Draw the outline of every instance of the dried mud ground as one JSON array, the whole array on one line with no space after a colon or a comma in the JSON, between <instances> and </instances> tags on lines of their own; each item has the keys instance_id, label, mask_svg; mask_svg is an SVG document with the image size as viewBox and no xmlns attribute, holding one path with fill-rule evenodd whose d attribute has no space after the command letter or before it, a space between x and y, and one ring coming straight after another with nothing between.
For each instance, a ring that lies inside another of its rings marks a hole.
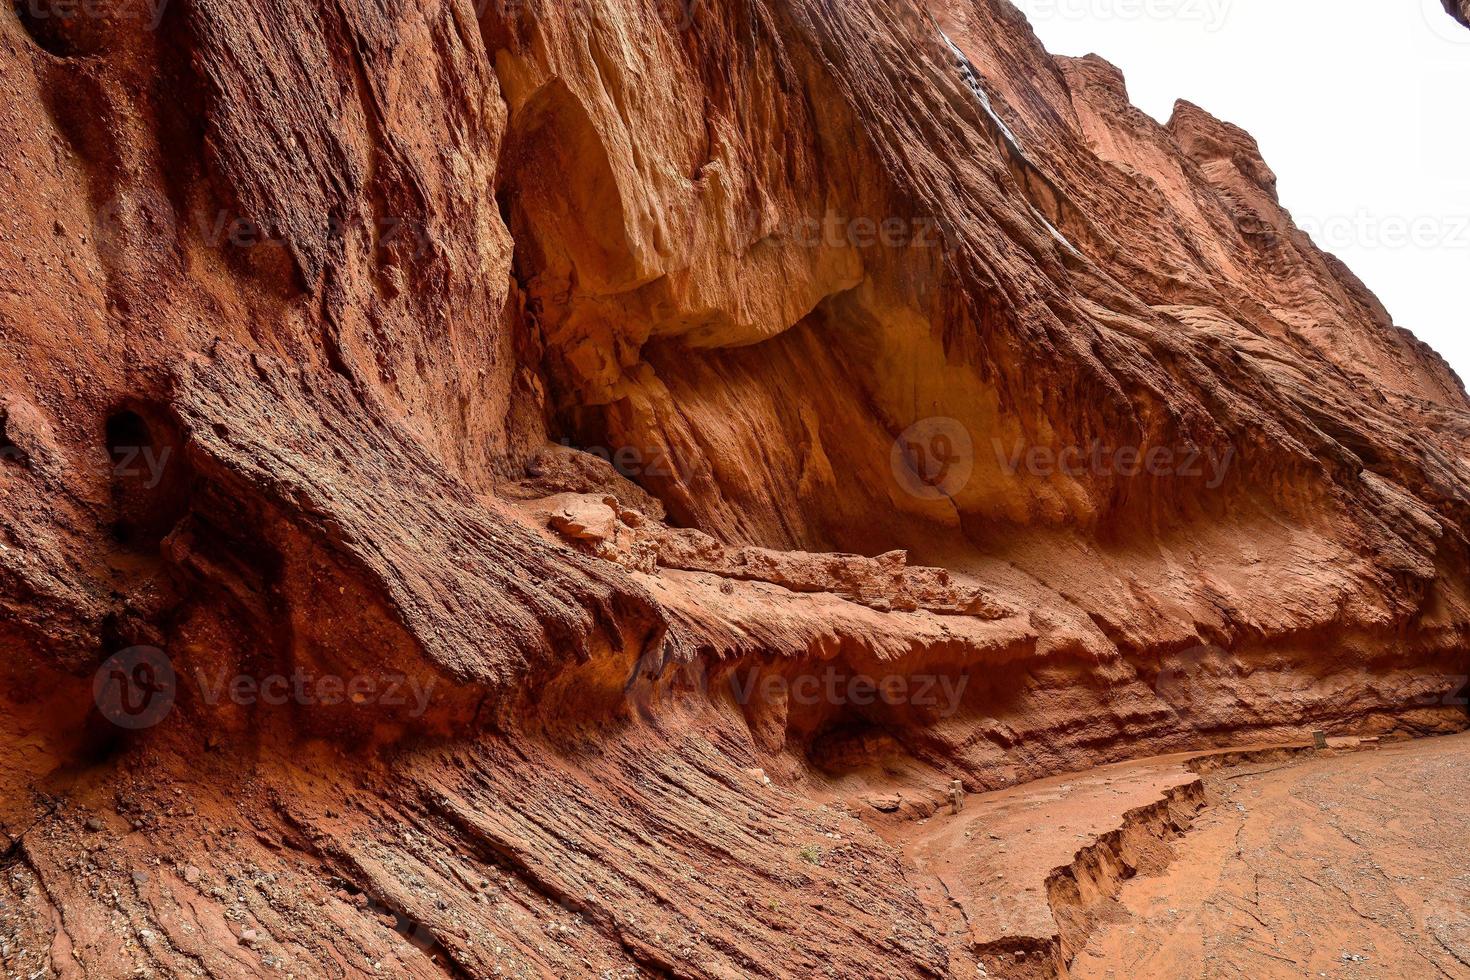
<instances>
[{"instance_id":1,"label":"dried mud ground","mask_svg":"<svg viewBox=\"0 0 1470 980\"><path fill-rule=\"evenodd\" d=\"M1200 812L1191 830L1174 843L1174 858L1160 874L1141 873L1124 884L1110 913L1070 964L1076 978L1315 977L1392 978L1470 977L1470 735L1397 743L1334 757L1305 757L1220 770L1204 779L1213 804Z\"/></svg>"}]
</instances>

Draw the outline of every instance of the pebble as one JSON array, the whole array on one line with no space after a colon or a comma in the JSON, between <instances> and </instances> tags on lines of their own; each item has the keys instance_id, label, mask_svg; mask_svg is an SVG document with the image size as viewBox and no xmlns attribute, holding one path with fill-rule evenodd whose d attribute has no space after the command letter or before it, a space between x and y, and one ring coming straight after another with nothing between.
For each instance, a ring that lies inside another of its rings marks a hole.
<instances>
[{"instance_id":1,"label":"pebble","mask_svg":"<svg viewBox=\"0 0 1470 980\"><path fill-rule=\"evenodd\" d=\"M184 869L183 876L186 881L191 884L197 884L201 877L201 870L191 864Z\"/></svg>"},{"instance_id":2,"label":"pebble","mask_svg":"<svg viewBox=\"0 0 1470 980\"><path fill-rule=\"evenodd\" d=\"M101 819L96 817L92 817L86 821L86 829L93 832L99 832L103 830L105 825Z\"/></svg>"}]
</instances>

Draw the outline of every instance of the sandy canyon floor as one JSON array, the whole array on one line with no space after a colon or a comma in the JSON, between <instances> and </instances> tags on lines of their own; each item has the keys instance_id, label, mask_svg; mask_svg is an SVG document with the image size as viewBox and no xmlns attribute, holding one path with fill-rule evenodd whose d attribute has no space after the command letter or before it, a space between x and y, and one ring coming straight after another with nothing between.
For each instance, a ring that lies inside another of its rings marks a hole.
<instances>
[{"instance_id":1,"label":"sandy canyon floor","mask_svg":"<svg viewBox=\"0 0 1470 980\"><path fill-rule=\"evenodd\" d=\"M1085 978L1200 977L1470 977L1470 811L1465 805L1470 779L1465 752L1470 739L1463 735L1394 745L1351 755L1234 768L1205 779L1215 800L1175 849L1177 860L1161 875L1140 875L1125 885L1113 914L1073 962L1072 975Z\"/></svg>"},{"instance_id":2,"label":"sandy canyon floor","mask_svg":"<svg viewBox=\"0 0 1470 980\"><path fill-rule=\"evenodd\" d=\"M1470 977L1470 811L1463 805L1470 788L1466 735L1381 745L1335 738L1328 749L1251 747L1238 752L1181 755L1122 764L1045 780L969 799L958 817L945 810L896 832L919 871L933 878L928 900L953 908L951 943L981 950L978 976L1054 976L1059 967L1076 978ZM1058 935L1062 953L1045 948ZM1017 937L1036 937L1029 950Z\"/></svg>"}]
</instances>

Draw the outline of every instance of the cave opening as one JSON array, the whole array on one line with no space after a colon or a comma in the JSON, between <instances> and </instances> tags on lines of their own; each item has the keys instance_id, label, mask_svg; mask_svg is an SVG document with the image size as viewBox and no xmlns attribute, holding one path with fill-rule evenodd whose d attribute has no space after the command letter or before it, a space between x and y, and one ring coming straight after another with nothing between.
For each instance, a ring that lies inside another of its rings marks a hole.
<instances>
[{"instance_id":1,"label":"cave opening","mask_svg":"<svg viewBox=\"0 0 1470 980\"><path fill-rule=\"evenodd\" d=\"M27 465L28 459L23 449L15 443L10 435L8 427L9 420L7 413L0 411L0 462L23 466Z\"/></svg>"},{"instance_id":2,"label":"cave opening","mask_svg":"<svg viewBox=\"0 0 1470 980\"><path fill-rule=\"evenodd\" d=\"M20 24L35 43L49 54L59 58L68 58L97 53L102 49L106 32L109 26L98 10L66 0L13 0L12 8Z\"/></svg>"},{"instance_id":3,"label":"cave opening","mask_svg":"<svg viewBox=\"0 0 1470 980\"><path fill-rule=\"evenodd\" d=\"M152 435L148 424L138 413L131 410L123 410L113 414L108 418L106 426L106 443L110 457L115 465L127 465L131 460L133 453L152 444Z\"/></svg>"},{"instance_id":4,"label":"cave opening","mask_svg":"<svg viewBox=\"0 0 1470 980\"><path fill-rule=\"evenodd\" d=\"M876 719L862 714L845 714L829 721L813 734L807 746L807 756L814 766L830 776L838 776L857 772L866 768L886 766L907 753L894 733Z\"/></svg>"},{"instance_id":5,"label":"cave opening","mask_svg":"<svg viewBox=\"0 0 1470 980\"><path fill-rule=\"evenodd\" d=\"M120 408L106 419L104 442L109 461L115 517L110 528L116 541L128 549L153 551L184 515L188 506L188 479L181 455L182 441L171 427L155 418L152 422L135 408Z\"/></svg>"}]
</instances>

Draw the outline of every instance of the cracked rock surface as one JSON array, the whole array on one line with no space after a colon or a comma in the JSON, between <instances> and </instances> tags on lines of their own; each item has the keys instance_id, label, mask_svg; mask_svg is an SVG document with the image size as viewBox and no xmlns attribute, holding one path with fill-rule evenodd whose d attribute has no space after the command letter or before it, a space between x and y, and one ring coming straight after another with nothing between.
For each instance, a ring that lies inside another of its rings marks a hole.
<instances>
[{"instance_id":1,"label":"cracked rock surface","mask_svg":"<svg viewBox=\"0 0 1470 980\"><path fill-rule=\"evenodd\" d=\"M1340 757L1244 768L1212 783L1221 796L1177 847L1176 862L1160 875L1141 876L1125 885L1108 924L1095 934L1071 966L1075 977L1434 976L1470 976L1470 883L1463 869L1470 825L1460 801L1466 792L1465 735Z\"/></svg>"}]
</instances>

